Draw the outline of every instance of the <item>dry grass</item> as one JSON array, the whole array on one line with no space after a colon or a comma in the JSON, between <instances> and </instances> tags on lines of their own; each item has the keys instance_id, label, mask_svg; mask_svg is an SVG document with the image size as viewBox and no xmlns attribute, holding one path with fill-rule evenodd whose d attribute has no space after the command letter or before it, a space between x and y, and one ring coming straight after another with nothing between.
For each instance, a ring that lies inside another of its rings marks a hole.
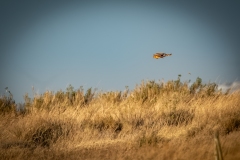
<instances>
[{"instance_id":1,"label":"dry grass","mask_svg":"<svg viewBox=\"0 0 240 160\"><path fill-rule=\"evenodd\" d=\"M223 93L219 91L215 83L203 84L199 77L194 84L190 86L187 82L181 82L180 77L175 81L170 81L165 83L152 81L143 82L136 86L134 90L130 91L126 88L125 92L97 92L89 88L86 92L82 88L75 90L71 85L67 88L66 92L60 91L56 93L50 92L46 92L42 95L35 95L34 99L30 99L26 94L25 98L25 111L15 111L15 105L12 101L5 97L0 99L0 155L1 159L214 159L214 131L219 130L224 159L240 159L240 92L228 93Z\"/></svg>"}]
</instances>

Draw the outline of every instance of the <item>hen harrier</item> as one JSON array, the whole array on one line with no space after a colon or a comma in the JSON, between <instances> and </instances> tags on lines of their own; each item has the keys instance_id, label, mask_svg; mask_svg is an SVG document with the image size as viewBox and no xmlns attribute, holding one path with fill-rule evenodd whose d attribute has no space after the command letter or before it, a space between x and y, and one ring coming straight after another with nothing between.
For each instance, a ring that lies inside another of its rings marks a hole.
<instances>
[{"instance_id":1,"label":"hen harrier","mask_svg":"<svg viewBox=\"0 0 240 160\"><path fill-rule=\"evenodd\" d=\"M161 53L157 53L153 54L153 58L157 59L166 57L167 56L171 56L173 54L169 53L171 54L165 54L167 53L159 52Z\"/></svg>"}]
</instances>

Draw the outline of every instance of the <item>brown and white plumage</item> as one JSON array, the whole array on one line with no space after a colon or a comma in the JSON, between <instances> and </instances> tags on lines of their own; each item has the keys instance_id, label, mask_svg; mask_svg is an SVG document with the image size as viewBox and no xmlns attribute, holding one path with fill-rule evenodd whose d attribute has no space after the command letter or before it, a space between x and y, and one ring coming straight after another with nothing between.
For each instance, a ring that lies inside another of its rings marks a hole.
<instances>
[{"instance_id":1,"label":"brown and white plumage","mask_svg":"<svg viewBox=\"0 0 240 160\"><path fill-rule=\"evenodd\" d=\"M153 58L157 59L166 57L167 56L171 56L172 54L171 53L169 54L161 52L153 54Z\"/></svg>"}]
</instances>

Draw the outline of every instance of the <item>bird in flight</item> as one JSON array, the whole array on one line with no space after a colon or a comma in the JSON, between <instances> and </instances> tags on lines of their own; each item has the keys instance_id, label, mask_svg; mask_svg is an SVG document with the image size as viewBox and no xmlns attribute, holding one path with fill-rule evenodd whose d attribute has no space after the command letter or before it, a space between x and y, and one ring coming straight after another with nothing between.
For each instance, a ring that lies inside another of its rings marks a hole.
<instances>
[{"instance_id":1,"label":"bird in flight","mask_svg":"<svg viewBox=\"0 0 240 160\"><path fill-rule=\"evenodd\" d=\"M172 54L171 53L169 54L161 52L153 54L153 58L157 59L166 57L167 56L171 56Z\"/></svg>"}]
</instances>

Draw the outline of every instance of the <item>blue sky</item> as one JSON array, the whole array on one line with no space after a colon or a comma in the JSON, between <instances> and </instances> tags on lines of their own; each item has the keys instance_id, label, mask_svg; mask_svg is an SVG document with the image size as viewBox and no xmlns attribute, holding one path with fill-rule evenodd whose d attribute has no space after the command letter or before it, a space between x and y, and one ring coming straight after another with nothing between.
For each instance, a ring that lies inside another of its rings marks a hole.
<instances>
[{"instance_id":1,"label":"blue sky","mask_svg":"<svg viewBox=\"0 0 240 160\"><path fill-rule=\"evenodd\" d=\"M96 1L43 1L39 2L29 1L0 1L0 35L0 51L1 55L0 66L0 95L8 95L4 88L8 86L16 102L23 102L23 97L27 92L32 97L32 85L39 94L48 90L52 91L65 90L70 83L76 89L82 86L86 89L91 87L106 91L124 90L127 85L131 90L143 80L175 80L180 73L183 80L189 80L193 81L198 77L202 78L204 82L231 83L240 80L239 50L240 34L239 29L240 1L204 1L198 2L184 1L180 2L176 1L108 1L104 0L100 2ZM172 53L171 57L156 60L151 57L156 52Z\"/></svg>"}]
</instances>

